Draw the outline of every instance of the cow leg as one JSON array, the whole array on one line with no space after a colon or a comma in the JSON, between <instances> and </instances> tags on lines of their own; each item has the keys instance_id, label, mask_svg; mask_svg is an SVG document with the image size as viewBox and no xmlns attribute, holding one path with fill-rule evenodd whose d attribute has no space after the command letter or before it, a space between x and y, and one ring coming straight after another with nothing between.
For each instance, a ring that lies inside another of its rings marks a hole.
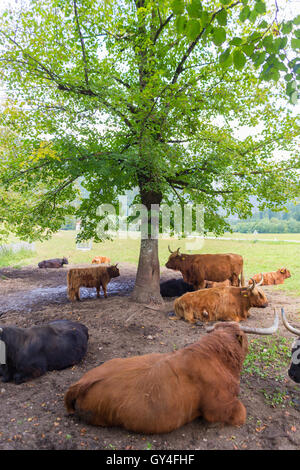
<instances>
[{"instance_id":1,"label":"cow leg","mask_svg":"<svg viewBox=\"0 0 300 470\"><path fill-rule=\"evenodd\" d=\"M236 426L244 424L246 420L246 410L243 404L237 398L228 400L229 397L227 397L227 401L220 403L220 399L218 402L210 401L208 408L204 410L203 415L204 419L209 422L212 423L220 422Z\"/></svg>"},{"instance_id":2,"label":"cow leg","mask_svg":"<svg viewBox=\"0 0 300 470\"><path fill-rule=\"evenodd\" d=\"M185 311L184 313L184 317L186 321L192 324L196 323L196 321L193 314L193 311Z\"/></svg>"},{"instance_id":3,"label":"cow leg","mask_svg":"<svg viewBox=\"0 0 300 470\"><path fill-rule=\"evenodd\" d=\"M80 289L79 289L75 292L75 296L78 302L79 300L80 302Z\"/></svg>"},{"instance_id":4,"label":"cow leg","mask_svg":"<svg viewBox=\"0 0 300 470\"><path fill-rule=\"evenodd\" d=\"M104 293L104 297L107 298L107 289L105 284L102 284L102 286Z\"/></svg>"},{"instance_id":5,"label":"cow leg","mask_svg":"<svg viewBox=\"0 0 300 470\"><path fill-rule=\"evenodd\" d=\"M97 294L97 298L100 298L100 285L97 285L96 288Z\"/></svg>"},{"instance_id":6,"label":"cow leg","mask_svg":"<svg viewBox=\"0 0 300 470\"><path fill-rule=\"evenodd\" d=\"M196 284L194 284L194 289L197 290L206 288L206 281L204 280L202 281L201 281Z\"/></svg>"},{"instance_id":7,"label":"cow leg","mask_svg":"<svg viewBox=\"0 0 300 470\"><path fill-rule=\"evenodd\" d=\"M237 274L233 273L231 279L230 277L231 284L232 286L239 287L240 282L239 280L239 276Z\"/></svg>"}]
</instances>

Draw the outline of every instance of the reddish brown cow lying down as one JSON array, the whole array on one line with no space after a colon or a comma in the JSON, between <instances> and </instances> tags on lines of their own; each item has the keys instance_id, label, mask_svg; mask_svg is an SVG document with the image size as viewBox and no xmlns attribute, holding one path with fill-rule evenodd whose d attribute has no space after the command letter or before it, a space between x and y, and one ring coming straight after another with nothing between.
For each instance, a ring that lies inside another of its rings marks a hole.
<instances>
[{"instance_id":1,"label":"reddish brown cow lying down","mask_svg":"<svg viewBox=\"0 0 300 470\"><path fill-rule=\"evenodd\" d=\"M226 280L221 282L207 281L206 279L205 284L206 282L205 288L223 287L230 287L231 285L231 283L229 279Z\"/></svg>"},{"instance_id":2,"label":"reddish brown cow lying down","mask_svg":"<svg viewBox=\"0 0 300 470\"><path fill-rule=\"evenodd\" d=\"M245 423L246 415L245 407L238 399L241 368L248 349L247 338L242 328L236 323L217 323L212 332L201 337L199 341L180 350L162 354L150 354L128 358L118 358L110 360L86 373L79 381L71 386L65 396L65 405L68 412L75 413L89 424L104 426L119 426L131 431L146 433L164 433L169 432L201 416L209 422L220 422L232 425L240 425ZM265 334L266 330L248 329L248 333Z\"/></svg>"},{"instance_id":3,"label":"reddish brown cow lying down","mask_svg":"<svg viewBox=\"0 0 300 470\"><path fill-rule=\"evenodd\" d=\"M264 273L263 274L263 281L262 285L270 285L283 284L285 279L290 278L291 276L290 271L286 268L281 268L274 272ZM248 282L248 284L252 284L253 280L257 282L261 281L261 274L255 274Z\"/></svg>"},{"instance_id":4,"label":"reddish brown cow lying down","mask_svg":"<svg viewBox=\"0 0 300 470\"><path fill-rule=\"evenodd\" d=\"M249 311L251 307L263 308L268 305L268 300L262 289L258 287L260 285L255 283L247 287L216 287L208 289L204 289L187 293L176 299L174 303L174 308L176 316L170 319L174 320L182 318L191 323L198 321L202 321L206 322L213 321L241 321L246 319L249 315Z\"/></svg>"}]
</instances>

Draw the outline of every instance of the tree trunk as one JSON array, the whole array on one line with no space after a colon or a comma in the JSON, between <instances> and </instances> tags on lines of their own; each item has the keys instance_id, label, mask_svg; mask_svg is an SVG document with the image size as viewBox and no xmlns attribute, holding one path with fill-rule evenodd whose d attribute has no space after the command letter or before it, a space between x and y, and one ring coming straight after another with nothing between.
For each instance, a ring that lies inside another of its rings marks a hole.
<instances>
[{"instance_id":1,"label":"tree trunk","mask_svg":"<svg viewBox=\"0 0 300 470\"><path fill-rule=\"evenodd\" d=\"M131 296L132 300L142 303L163 303L163 300L160 294L160 269L158 255L158 239L142 239L141 243L139 261L135 285L133 292Z\"/></svg>"},{"instance_id":2,"label":"tree trunk","mask_svg":"<svg viewBox=\"0 0 300 470\"><path fill-rule=\"evenodd\" d=\"M142 222L145 228L141 230L141 240L139 261L135 285L133 292L131 296L132 300L143 303L164 303L160 293L160 268L158 254L159 217L159 206L162 199L162 195L160 191L150 190L145 190L142 182L140 180L140 187L141 201L147 209L147 214Z\"/></svg>"}]
</instances>

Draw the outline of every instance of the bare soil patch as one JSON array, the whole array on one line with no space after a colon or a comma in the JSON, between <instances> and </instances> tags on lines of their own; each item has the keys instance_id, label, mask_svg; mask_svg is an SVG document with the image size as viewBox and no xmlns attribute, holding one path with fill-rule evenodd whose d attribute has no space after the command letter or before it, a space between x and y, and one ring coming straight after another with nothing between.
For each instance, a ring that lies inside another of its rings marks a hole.
<instances>
[{"instance_id":1,"label":"bare soil patch","mask_svg":"<svg viewBox=\"0 0 300 470\"><path fill-rule=\"evenodd\" d=\"M121 276L110 281L107 299L96 299L96 290L82 289L82 301L71 304L67 298L66 283L67 270L71 265L58 269L40 269L28 266L21 269L6 268L0 269L0 325L11 324L23 327L42 324L55 319L70 319L80 321L88 327L90 336L87 355L79 365L60 371L49 372L40 378L18 385L0 382L0 449L85 449L132 450L149 448L153 450L237 449L298 449L300 444L300 386L288 379L286 367L282 370L284 379L278 381L277 374L261 377L256 374L242 373L240 397L247 410L247 423L239 428L220 424L212 425L198 419L168 434L158 435L135 434L119 428L104 428L89 426L75 418L66 415L63 400L66 390L88 370L114 357L125 357L155 352L165 352L180 348L196 341L206 330L202 327L189 325L183 321L171 321L167 315L173 308L173 299L166 299L165 304L160 310L133 303L129 296L134 284L136 266L120 262ZM265 287L270 305L265 309L252 309L250 318L244 324L251 326L268 326L272 323L274 307L284 307L290 321L297 318L296 314L300 311L300 299L288 296L282 292ZM181 276L163 267L160 274L163 280ZM281 324L277 337L286 337L291 341L295 338ZM285 398L276 406L265 397L277 395Z\"/></svg>"}]
</instances>

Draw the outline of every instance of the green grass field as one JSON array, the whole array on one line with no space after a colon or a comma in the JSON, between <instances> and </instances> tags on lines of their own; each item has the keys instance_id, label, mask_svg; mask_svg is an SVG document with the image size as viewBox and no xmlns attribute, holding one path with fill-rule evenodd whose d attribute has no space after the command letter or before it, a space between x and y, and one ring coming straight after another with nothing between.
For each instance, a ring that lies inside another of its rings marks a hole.
<instances>
[{"instance_id":1,"label":"green grass field","mask_svg":"<svg viewBox=\"0 0 300 470\"><path fill-rule=\"evenodd\" d=\"M225 234L224 237L245 238L241 241L237 240L204 240L202 247L190 251L186 250L186 240L166 239L159 240L159 257L161 265L165 264L169 256L168 243L174 251L179 246L182 252L193 253L222 253L231 252L241 254L244 259L244 269L246 278L256 273L272 271L285 266L291 271L292 277L286 280L284 284L273 288L281 289L300 296L300 244L283 242L279 240L279 235L286 240L291 239L300 239L300 234L260 234L260 238L278 239L278 241L272 242L259 241L258 236L248 235L236 234ZM75 237L76 231L59 231L51 240L35 243L36 251L17 254L0 260L0 266L11 266L18 267L28 265L36 265L40 260L66 256L72 264L91 262L92 258L98 255L110 257L112 263L121 262L138 263L140 241L132 239L117 239L93 245L91 251L81 251L76 249Z\"/></svg>"}]
</instances>

